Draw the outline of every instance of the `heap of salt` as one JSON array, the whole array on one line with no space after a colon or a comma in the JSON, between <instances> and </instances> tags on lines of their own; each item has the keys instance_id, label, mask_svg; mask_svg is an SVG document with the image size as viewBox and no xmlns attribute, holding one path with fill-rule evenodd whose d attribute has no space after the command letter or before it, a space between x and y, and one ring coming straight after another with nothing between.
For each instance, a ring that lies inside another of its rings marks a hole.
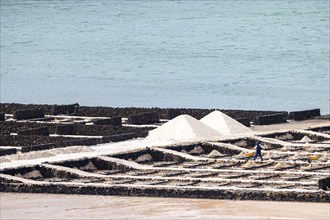
<instances>
[{"instance_id":1,"label":"heap of salt","mask_svg":"<svg viewBox=\"0 0 330 220\"><path fill-rule=\"evenodd\" d=\"M234 119L219 111L214 111L202 118L200 121L219 132L224 135L247 134L253 134L253 131L247 127L240 123Z\"/></svg>"},{"instance_id":2,"label":"heap of salt","mask_svg":"<svg viewBox=\"0 0 330 220\"><path fill-rule=\"evenodd\" d=\"M210 127L201 122L194 118L188 115L181 115L171 120L159 127L153 130L149 131L148 140L168 140L191 141L209 141L222 139L223 135L218 132Z\"/></svg>"}]
</instances>

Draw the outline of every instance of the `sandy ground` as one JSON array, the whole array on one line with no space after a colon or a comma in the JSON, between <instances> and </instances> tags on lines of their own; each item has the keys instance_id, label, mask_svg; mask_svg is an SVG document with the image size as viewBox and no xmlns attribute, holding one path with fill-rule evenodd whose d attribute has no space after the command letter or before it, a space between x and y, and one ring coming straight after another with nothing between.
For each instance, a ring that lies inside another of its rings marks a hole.
<instances>
[{"instance_id":1,"label":"sandy ground","mask_svg":"<svg viewBox=\"0 0 330 220\"><path fill-rule=\"evenodd\" d=\"M293 129L306 129L310 127L321 126L328 126L330 125L330 121L328 120L305 120L301 121L289 121L289 123L274 124L268 125L262 125L252 126L249 128L255 132L260 132L277 131Z\"/></svg>"},{"instance_id":2,"label":"sandy ground","mask_svg":"<svg viewBox=\"0 0 330 220\"><path fill-rule=\"evenodd\" d=\"M134 197L98 196L76 195L38 194L29 194L1 193L0 205L1 209L0 219L101 219L194 219L293 219L313 219L317 220L330 218L330 203L308 203L286 202L235 201L200 199L158 198Z\"/></svg>"}]
</instances>

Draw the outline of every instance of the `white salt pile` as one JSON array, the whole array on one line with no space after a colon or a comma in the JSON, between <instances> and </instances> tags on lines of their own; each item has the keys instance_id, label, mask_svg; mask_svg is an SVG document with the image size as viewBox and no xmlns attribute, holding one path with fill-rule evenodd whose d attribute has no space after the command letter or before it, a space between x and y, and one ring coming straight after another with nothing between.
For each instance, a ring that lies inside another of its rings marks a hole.
<instances>
[{"instance_id":1,"label":"white salt pile","mask_svg":"<svg viewBox=\"0 0 330 220\"><path fill-rule=\"evenodd\" d=\"M199 154L204 153L204 151L202 147L198 146L194 147L191 151L188 152L191 154Z\"/></svg>"},{"instance_id":2,"label":"white salt pile","mask_svg":"<svg viewBox=\"0 0 330 220\"><path fill-rule=\"evenodd\" d=\"M202 118L200 121L224 135L243 134L253 134L252 130L240 123L234 119L219 111L214 111Z\"/></svg>"},{"instance_id":3,"label":"white salt pile","mask_svg":"<svg viewBox=\"0 0 330 220\"><path fill-rule=\"evenodd\" d=\"M290 157L290 160L297 160L302 158L302 155L299 153L295 153L294 155Z\"/></svg>"},{"instance_id":4,"label":"white salt pile","mask_svg":"<svg viewBox=\"0 0 330 220\"><path fill-rule=\"evenodd\" d=\"M286 140L292 140L293 139L293 135L289 133L285 134L287 135L277 136L276 135L275 139Z\"/></svg>"},{"instance_id":5,"label":"white salt pile","mask_svg":"<svg viewBox=\"0 0 330 220\"><path fill-rule=\"evenodd\" d=\"M307 149L309 152L313 152L321 150L320 149L320 148L316 146L312 146Z\"/></svg>"},{"instance_id":6,"label":"white salt pile","mask_svg":"<svg viewBox=\"0 0 330 220\"><path fill-rule=\"evenodd\" d=\"M300 142L309 143L314 141L312 140L307 136L304 136L300 141Z\"/></svg>"},{"instance_id":7,"label":"white salt pile","mask_svg":"<svg viewBox=\"0 0 330 220\"><path fill-rule=\"evenodd\" d=\"M207 155L209 158L215 158L223 156L223 154L222 154L218 151L216 150L214 150Z\"/></svg>"},{"instance_id":8,"label":"white salt pile","mask_svg":"<svg viewBox=\"0 0 330 220\"><path fill-rule=\"evenodd\" d=\"M271 155L270 152L266 152L268 153L263 153L262 156L264 160L268 160L271 159Z\"/></svg>"},{"instance_id":9,"label":"white salt pile","mask_svg":"<svg viewBox=\"0 0 330 220\"><path fill-rule=\"evenodd\" d=\"M88 162L85 166L81 167L82 170L97 170L97 169L93 163L92 162Z\"/></svg>"},{"instance_id":10,"label":"white salt pile","mask_svg":"<svg viewBox=\"0 0 330 220\"><path fill-rule=\"evenodd\" d=\"M286 163L282 162L278 162L272 167L275 169L279 169L288 167L288 165Z\"/></svg>"},{"instance_id":11,"label":"white salt pile","mask_svg":"<svg viewBox=\"0 0 330 220\"><path fill-rule=\"evenodd\" d=\"M327 154L325 154L318 159L318 160L324 162L328 162L326 161L330 160L330 156Z\"/></svg>"},{"instance_id":12,"label":"white salt pile","mask_svg":"<svg viewBox=\"0 0 330 220\"><path fill-rule=\"evenodd\" d=\"M241 166L244 168L249 168L254 167L259 165L254 161L248 161L243 165Z\"/></svg>"},{"instance_id":13,"label":"white salt pile","mask_svg":"<svg viewBox=\"0 0 330 220\"><path fill-rule=\"evenodd\" d=\"M290 146L285 146L280 149L283 151L293 151L294 149L294 147Z\"/></svg>"},{"instance_id":14,"label":"white salt pile","mask_svg":"<svg viewBox=\"0 0 330 220\"><path fill-rule=\"evenodd\" d=\"M23 175L19 174L15 176L20 177L24 177L22 178L32 179L39 178L43 177L41 173L39 172L41 171L36 170L32 170L34 171L31 171Z\"/></svg>"},{"instance_id":15,"label":"white salt pile","mask_svg":"<svg viewBox=\"0 0 330 220\"><path fill-rule=\"evenodd\" d=\"M140 156L134 161L137 162L149 162L153 160L152 156L149 154L144 154Z\"/></svg>"},{"instance_id":16,"label":"white salt pile","mask_svg":"<svg viewBox=\"0 0 330 220\"><path fill-rule=\"evenodd\" d=\"M188 115L181 115L169 121L160 127L153 130L149 131L148 140L169 140L190 141L209 141L222 139L223 135L203 123L192 117Z\"/></svg>"},{"instance_id":17,"label":"white salt pile","mask_svg":"<svg viewBox=\"0 0 330 220\"><path fill-rule=\"evenodd\" d=\"M240 147L244 147L247 146L247 142L245 140L241 140L233 144Z\"/></svg>"}]
</instances>

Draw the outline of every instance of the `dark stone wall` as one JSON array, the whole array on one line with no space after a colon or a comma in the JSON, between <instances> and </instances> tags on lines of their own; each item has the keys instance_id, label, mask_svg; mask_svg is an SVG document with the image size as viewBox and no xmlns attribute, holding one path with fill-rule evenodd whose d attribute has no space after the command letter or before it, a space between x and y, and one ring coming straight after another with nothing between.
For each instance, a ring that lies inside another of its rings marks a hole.
<instances>
[{"instance_id":1,"label":"dark stone wall","mask_svg":"<svg viewBox=\"0 0 330 220\"><path fill-rule=\"evenodd\" d=\"M100 142L102 142L96 138L89 138L85 139L76 139L63 142L65 143L65 146L73 146L80 145L87 146L96 145Z\"/></svg>"},{"instance_id":2,"label":"dark stone wall","mask_svg":"<svg viewBox=\"0 0 330 220\"><path fill-rule=\"evenodd\" d=\"M140 125L147 124L151 124L158 123L159 121L159 117L157 113L158 112L146 112L148 113L144 113L132 115L131 114L128 118L128 123L131 124L136 124Z\"/></svg>"},{"instance_id":3,"label":"dark stone wall","mask_svg":"<svg viewBox=\"0 0 330 220\"><path fill-rule=\"evenodd\" d=\"M102 125L91 125L75 124L73 127L73 134L80 135L102 136L116 135L119 134L129 133L141 131L147 131L153 128L148 127L130 127L122 126Z\"/></svg>"},{"instance_id":4,"label":"dark stone wall","mask_svg":"<svg viewBox=\"0 0 330 220\"><path fill-rule=\"evenodd\" d=\"M227 189L217 190L211 189L177 188L145 187L129 186L116 186L108 185L110 186L84 185L66 185L62 183L25 184L21 183L9 183L5 181L0 181L0 192L13 192L36 193L76 194L106 195L127 196L135 196L158 197L196 198L220 199L241 200L253 200L284 201L315 202L330 202L330 195L324 192L311 192L313 193L304 192L268 191L269 192L249 190L235 190Z\"/></svg>"},{"instance_id":5,"label":"dark stone wall","mask_svg":"<svg viewBox=\"0 0 330 220\"><path fill-rule=\"evenodd\" d=\"M97 125L106 125L121 126L122 124L122 119L119 115L118 117L113 117L109 119L98 119L93 121L94 124Z\"/></svg>"},{"instance_id":6,"label":"dark stone wall","mask_svg":"<svg viewBox=\"0 0 330 220\"><path fill-rule=\"evenodd\" d=\"M261 116L257 116L254 121L254 124L257 125L263 125L276 124L288 122L286 121L287 115L286 113L277 113L279 114L274 114Z\"/></svg>"},{"instance_id":7,"label":"dark stone wall","mask_svg":"<svg viewBox=\"0 0 330 220\"><path fill-rule=\"evenodd\" d=\"M50 149L56 148L56 145L54 144L40 144L40 145L24 146L21 148L21 152L23 153L33 151L45 150Z\"/></svg>"},{"instance_id":8,"label":"dark stone wall","mask_svg":"<svg viewBox=\"0 0 330 220\"><path fill-rule=\"evenodd\" d=\"M68 105L54 105L51 107L51 111L50 114L54 115L65 114L69 115L75 113L77 107L79 107L79 105L77 102L76 104Z\"/></svg>"},{"instance_id":9,"label":"dark stone wall","mask_svg":"<svg viewBox=\"0 0 330 220\"><path fill-rule=\"evenodd\" d=\"M61 137L41 136L37 136L23 135L19 136L15 135L0 135L0 146L30 146L48 144L55 144L56 147L63 147L67 146L66 142L68 141L80 139L78 138Z\"/></svg>"},{"instance_id":10,"label":"dark stone wall","mask_svg":"<svg viewBox=\"0 0 330 220\"><path fill-rule=\"evenodd\" d=\"M5 113L4 112L0 112L0 121L5 121Z\"/></svg>"},{"instance_id":11,"label":"dark stone wall","mask_svg":"<svg viewBox=\"0 0 330 220\"><path fill-rule=\"evenodd\" d=\"M250 119L247 117L243 118L239 118L236 120L245 126L248 127L250 127Z\"/></svg>"},{"instance_id":12,"label":"dark stone wall","mask_svg":"<svg viewBox=\"0 0 330 220\"><path fill-rule=\"evenodd\" d=\"M26 109L38 109L42 110L45 114L50 114L51 112L52 105L42 104L29 104L11 103L0 103L0 110L1 112L5 112L7 114L14 114L15 111Z\"/></svg>"},{"instance_id":13,"label":"dark stone wall","mask_svg":"<svg viewBox=\"0 0 330 220\"><path fill-rule=\"evenodd\" d=\"M320 109L311 109L313 110L298 111L294 111L289 113L289 118L295 120L305 120L313 117L320 116Z\"/></svg>"},{"instance_id":14,"label":"dark stone wall","mask_svg":"<svg viewBox=\"0 0 330 220\"><path fill-rule=\"evenodd\" d=\"M13 117L14 119L21 120L28 119L39 118L43 118L44 116L44 114L42 110L40 109L25 109L23 110L18 110L14 112Z\"/></svg>"},{"instance_id":15,"label":"dark stone wall","mask_svg":"<svg viewBox=\"0 0 330 220\"><path fill-rule=\"evenodd\" d=\"M17 135L37 135L48 136L49 134L49 128L47 127L41 127L39 128L29 129L25 130L21 130L17 132Z\"/></svg>"},{"instance_id":16,"label":"dark stone wall","mask_svg":"<svg viewBox=\"0 0 330 220\"><path fill-rule=\"evenodd\" d=\"M200 119L216 109L205 109L183 108L148 108L126 107L122 108L108 107L98 106L92 107L84 106L80 106L75 108L75 115L83 116L102 117L115 117L119 116L128 118L131 115L139 114L149 112L157 112L159 118L167 119L171 119L181 114L188 114L197 119ZM37 108L42 110L46 114L51 114L54 105L46 105L28 104L6 103L0 103L0 111L4 112L8 114L13 114L14 111L23 109L32 108ZM217 109L234 118L235 119L247 117L252 121L257 116L272 114L277 113L286 113L286 111L269 111L247 110L233 110L221 109Z\"/></svg>"},{"instance_id":17,"label":"dark stone wall","mask_svg":"<svg viewBox=\"0 0 330 220\"><path fill-rule=\"evenodd\" d=\"M13 121L3 121L5 122L0 122L0 134L4 134L17 133L20 131L24 130L41 128L42 127L48 127L49 131L49 133L55 133L55 130L56 124L47 123L47 124L42 123L30 122L18 122L20 123Z\"/></svg>"},{"instance_id":18,"label":"dark stone wall","mask_svg":"<svg viewBox=\"0 0 330 220\"><path fill-rule=\"evenodd\" d=\"M4 122L0 122L0 134L4 134L17 133L23 130L36 129L43 127L48 127L50 134L69 135L82 135L101 136L105 136L121 134L126 133L132 133L132 132L140 134L136 136L142 137L146 135L149 130L154 129L149 127L131 127L123 126L101 125L96 125L74 124L65 124L47 123L25 122L20 122L20 123L9 121Z\"/></svg>"},{"instance_id":19,"label":"dark stone wall","mask_svg":"<svg viewBox=\"0 0 330 220\"><path fill-rule=\"evenodd\" d=\"M330 177L325 177L327 178L323 178L318 181L318 185L320 189L327 191L329 191L330 189Z\"/></svg>"},{"instance_id":20,"label":"dark stone wall","mask_svg":"<svg viewBox=\"0 0 330 220\"><path fill-rule=\"evenodd\" d=\"M57 126L56 124L55 133L55 134L62 135L70 135L74 134L73 128L74 126L74 124L58 124Z\"/></svg>"},{"instance_id":21,"label":"dark stone wall","mask_svg":"<svg viewBox=\"0 0 330 220\"><path fill-rule=\"evenodd\" d=\"M320 127L317 127L311 128L308 130L319 132L326 132L324 133L328 132L330 135L330 126L324 126Z\"/></svg>"},{"instance_id":22,"label":"dark stone wall","mask_svg":"<svg viewBox=\"0 0 330 220\"><path fill-rule=\"evenodd\" d=\"M102 137L102 142L105 143L112 142L116 142L123 141L131 139L136 138L136 137L135 133L125 133L123 134L114 135L106 136Z\"/></svg>"},{"instance_id":23,"label":"dark stone wall","mask_svg":"<svg viewBox=\"0 0 330 220\"><path fill-rule=\"evenodd\" d=\"M11 148L7 149L3 148L0 148L0 156L8 155L12 154L16 154L17 150L16 148Z\"/></svg>"}]
</instances>

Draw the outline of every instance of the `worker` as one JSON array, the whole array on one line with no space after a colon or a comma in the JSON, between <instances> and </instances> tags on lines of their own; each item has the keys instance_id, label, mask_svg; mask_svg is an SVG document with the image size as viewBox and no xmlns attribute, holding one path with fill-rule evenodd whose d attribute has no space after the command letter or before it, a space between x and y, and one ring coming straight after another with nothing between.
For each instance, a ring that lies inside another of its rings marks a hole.
<instances>
[{"instance_id":1,"label":"worker","mask_svg":"<svg viewBox=\"0 0 330 220\"><path fill-rule=\"evenodd\" d=\"M260 160L263 161L262 154L261 152L262 148L259 142L257 142L256 145L256 153L254 157L253 156L254 161L258 156L262 159Z\"/></svg>"}]
</instances>

